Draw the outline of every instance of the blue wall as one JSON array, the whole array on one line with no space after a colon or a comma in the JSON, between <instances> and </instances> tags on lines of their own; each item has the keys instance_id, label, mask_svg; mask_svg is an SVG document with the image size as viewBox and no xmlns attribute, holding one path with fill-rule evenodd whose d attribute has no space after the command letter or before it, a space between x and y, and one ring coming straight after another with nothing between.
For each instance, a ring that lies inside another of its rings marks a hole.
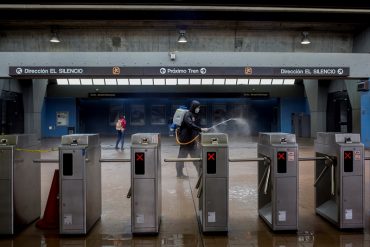
<instances>
[{"instance_id":1,"label":"blue wall","mask_svg":"<svg viewBox=\"0 0 370 247\"><path fill-rule=\"evenodd\" d=\"M305 98L281 98L280 101L280 131L282 132L291 133L292 131L292 113L304 113L308 114L310 113L307 99Z\"/></svg>"},{"instance_id":2,"label":"blue wall","mask_svg":"<svg viewBox=\"0 0 370 247\"><path fill-rule=\"evenodd\" d=\"M370 91L366 92L362 92L361 95L361 140L364 144L366 148L370 148Z\"/></svg>"},{"instance_id":3,"label":"blue wall","mask_svg":"<svg viewBox=\"0 0 370 247\"><path fill-rule=\"evenodd\" d=\"M75 127L77 133L97 133L109 135L115 135L114 113L112 121L112 109L116 109L116 112L125 114L127 122L127 134L142 132L158 132L164 134L168 134L169 130L168 122L172 117L176 105L184 105L189 106L192 99L172 98L136 98L114 99L85 99L63 98L46 98L43 110L42 133L43 137L58 137L62 135L68 134L67 126L56 126L56 112L61 111L69 111L69 127ZM278 131L291 132L292 128L291 123L291 114L299 112L309 113L308 106L306 99L298 98L285 98L281 99L273 98L260 99L242 98L199 98L200 103L206 106L206 112L200 113L206 117L204 127L209 127L213 125L213 108L218 105L225 105L225 111L223 120L236 116L232 112L236 105L244 106L242 116L247 119L250 129L250 135L256 135L260 132L274 132ZM131 125L131 109L133 105L144 105L145 111L145 124L141 126ZM164 105L166 122L161 125L151 125L151 109L152 105ZM220 131L232 130L238 126L230 123L228 126L221 126ZM49 126L53 127L49 131Z\"/></svg>"},{"instance_id":4,"label":"blue wall","mask_svg":"<svg viewBox=\"0 0 370 247\"><path fill-rule=\"evenodd\" d=\"M73 127L77 130L76 111L76 98L45 98L44 103L42 115L42 137L59 137L68 134L68 127ZM57 126L56 119L57 121L56 112L69 112L69 121L68 126ZM51 127L51 129L48 128Z\"/></svg>"}]
</instances>

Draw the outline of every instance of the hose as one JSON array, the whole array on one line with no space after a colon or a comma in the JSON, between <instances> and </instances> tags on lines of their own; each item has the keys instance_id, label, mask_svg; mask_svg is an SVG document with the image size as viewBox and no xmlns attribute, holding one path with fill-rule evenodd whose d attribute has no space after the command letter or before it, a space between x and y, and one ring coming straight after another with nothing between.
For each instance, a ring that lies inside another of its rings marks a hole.
<instances>
[{"instance_id":1,"label":"hose","mask_svg":"<svg viewBox=\"0 0 370 247\"><path fill-rule=\"evenodd\" d=\"M176 129L175 134L176 138L176 142L181 145L187 145L193 143L199 136L199 134L192 139L191 141L184 143L180 142L178 138L178 130L180 129Z\"/></svg>"}]
</instances>

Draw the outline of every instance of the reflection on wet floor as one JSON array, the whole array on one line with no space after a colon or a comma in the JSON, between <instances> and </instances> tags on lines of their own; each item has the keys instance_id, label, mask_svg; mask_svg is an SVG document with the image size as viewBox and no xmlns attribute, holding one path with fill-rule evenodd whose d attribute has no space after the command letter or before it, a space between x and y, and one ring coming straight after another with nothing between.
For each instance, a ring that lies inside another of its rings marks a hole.
<instances>
[{"instance_id":1,"label":"reflection on wet floor","mask_svg":"<svg viewBox=\"0 0 370 247\"><path fill-rule=\"evenodd\" d=\"M339 231L315 214L313 182L314 178L314 162L300 162L299 173L299 232L291 232L273 233L263 221L258 217L257 208L257 162L230 164L229 195L229 231L227 235L206 235L200 234L196 217L197 200L195 186L197 179L196 171L192 163L186 163L185 171L190 179L176 179L175 163L162 163L162 218L159 236L132 236L130 227L131 223L130 200L125 197L130 185L130 164L110 163L102 164L102 215L100 219L87 236L59 236L57 230L50 230L46 231L37 229L34 224L12 237L0 237L0 247L22 246L60 247L101 246L212 246L270 246L283 247L298 246L303 247L330 246L353 247L370 246L369 224L370 208L368 195L365 200L365 229L358 231ZM238 158L249 157L256 157L257 145L253 139L248 142L242 140L231 142L230 147L230 157ZM128 158L130 155L128 138L124 151L114 149L114 138L102 138L102 158ZM42 164L42 211L44 210L51 182L53 172L57 168L57 164ZM176 157L178 150L172 139L163 138L162 151L162 157ZM313 147L312 140L300 140L300 157L308 157L313 155ZM369 161L365 166L366 181L364 194L369 195L370 172L369 167ZM48 148L58 146L59 139L49 139L43 141L43 147ZM57 158L57 151L43 154L43 158ZM369 150L366 156L370 156Z\"/></svg>"}]
</instances>

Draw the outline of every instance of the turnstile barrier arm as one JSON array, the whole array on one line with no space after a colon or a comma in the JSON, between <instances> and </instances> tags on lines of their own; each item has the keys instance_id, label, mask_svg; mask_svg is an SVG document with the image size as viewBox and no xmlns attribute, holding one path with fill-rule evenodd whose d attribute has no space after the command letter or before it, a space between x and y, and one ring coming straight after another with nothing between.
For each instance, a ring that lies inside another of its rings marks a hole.
<instances>
[{"instance_id":1,"label":"turnstile barrier arm","mask_svg":"<svg viewBox=\"0 0 370 247\"><path fill-rule=\"evenodd\" d=\"M131 159L100 159L99 161L102 163L115 162L119 162L130 163L131 161Z\"/></svg>"},{"instance_id":2,"label":"turnstile barrier arm","mask_svg":"<svg viewBox=\"0 0 370 247\"><path fill-rule=\"evenodd\" d=\"M202 158L168 158L166 159L165 157L164 162L191 162L202 161Z\"/></svg>"},{"instance_id":3,"label":"turnstile barrier arm","mask_svg":"<svg viewBox=\"0 0 370 247\"><path fill-rule=\"evenodd\" d=\"M59 163L59 159L35 159L37 160L33 160L33 163Z\"/></svg>"},{"instance_id":4,"label":"turnstile barrier arm","mask_svg":"<svg viewBox=\"0 0 370 247\"><path fill-rule=\"evenodd\" d=\"M333 158L332 160L329 156L325 156L321 158L324 158L325 160L325 166L324 168L318 177L315 181L314 186L316 187L318 182L321 180L326 171L329 167L330 165L331 169L331 193L334 197L335 193L335 170L334 163Z\"/></svg>"},{"instance_id":5,"label":"turnstile barrier arm","mask_svg":"<svg viewBox=\"0 0 370 247\"><path fill-rule=\"evenodd\" d=\"M126 196L126 198L131 198L132 194L132 190L131 187L130 187L128 192Z\"/></svg>"},{"instance_id":6,"label":"turnstile barrier arm","mask_svg":"<svg viewBox=\"0 0 370 247\"><path fill-rule=\"evenodd\" d=\"M270 177L271 171L271 166L269 165L267 169L267 173L265 181L264 192L265 195L267 195L268 185Z\"/></svg>"},{"instance_id":7,"label":"turnstile barrier arm","mask_svg":"<svg viewBox=\"0 0 370 247\"><path fill-rule=\"evenodd\" d=\"M200 184L197 194L197 198L200 198L203 191L203 186L204 185Z\"/></svg>"},{"instance_id":8,"label":"turnstile barrier arm","mask_svg":"<svg viewBox=\"0 0 370 247\"><path fill-rule=\"evenodd\" d=\"M262 158L245 158L237 159L239 158L235 159L229 158L229 162L250 162L265 161L270 159L268 157L264 157Z\"/></svg>"},{"instance_id":9,"label":"turnstile barrier arm","mask_svg":"<svg viewBox=\"0 0 370 247\"><path fill-rule=\"evenodd\" d=\"M364 157L364 160L370 160L370 157Z\"/></svg>"},{"instance_id":10,"label":"turnstile barrier arm","mask_svg":"<svg viewBox=\"0 0 370 247\"><path fill-rule=\"evenodd\" d=\"M198 180L196 184L195 188L198 189L200 185L202 180L202 174L203 176L202 172L199 176Z\"/></svg>"}]
</instances>

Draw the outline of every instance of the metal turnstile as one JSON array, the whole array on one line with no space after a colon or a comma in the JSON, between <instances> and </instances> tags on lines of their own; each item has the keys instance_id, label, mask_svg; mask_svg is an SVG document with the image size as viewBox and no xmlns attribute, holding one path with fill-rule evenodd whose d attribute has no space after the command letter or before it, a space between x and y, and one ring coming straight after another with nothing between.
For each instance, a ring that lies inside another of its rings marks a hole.
<instances>
[{"instance_id":1,"label":"metal turnstile","mask_svg":"<svg viewBox=\"0 0 370 247\"><path fill-rule=\"evenodd\" d=\"M59 167L60 171L59 182L60 189L59 193L60 201L60 234L86 234L101 216L101 207L102 203L101 192L101 168L99 160L101 155L100 142L98 134L75 134L62 136L61 145L59 148Z\"/></svg>"},{"instance_id":2,"label":"metal turnstile","mask_svg":"<svg viewBox=\"0 0 370 247\"><path fill-rule=\"evenodd\" d=\"M332 162L326 162L323 160L317 160L315 167L315 203L316 213L318 214L341 229L356 228L364 228L364 146L360 141L360 135L347 133L333 133L319 132L315 141L314 147L317 157L328 156Z\"/></svg>"},{"instance_id":3,"label":"metal turnstile","mask_svg":"<svg viewBox=\"0 0 370 247\"><path fill-rule=\"evenodd\" d=\"M161 158L160 133L139 133L132 135L131 141L131 220L132 233L158 233L159 231L161 215L162 200L161 195Z\"/></svg>"},{"instance_id":4,"label":"metal turnstile","mask_svg":"<svg viewBox=\"0 0 370 247\"><path fill-rule=\"evenodd\" d=\"M294 134L280 133L260 133L257 150L259 157L268 158L258 162L258 209L259 215L267 224L273 230L298 230L298 147Z\"/></svg>"},{"instance_id":5,"label":"metal turnstile","mask_svg":"<svg viewBox=\"0 0 370 247\"><path fill-rule=\"evenodd\" d=\"M229 178L228 155L228 135L221 133L201 133L201 139L202 159L200 171L200 176L197 184L199 201L198 218L203 232L228 232L228 198Z\"/></svg>"},{"instance_id":6,"label":"metal turnstile","mask_svg":"<svg viewBox=\"0 0 370 247\"><path fill-rule=\"evenodd\" d=\"M13 234L20 230L35 220L40 217L41 209L41 193L40 164L33 164L33 159L39 159L41 153L37 152L26 152L33 150L38 149L39 143L35 135L23 134L17 135L0 135L0 234L8 235Z\"/></svg>"}]
</instances>

